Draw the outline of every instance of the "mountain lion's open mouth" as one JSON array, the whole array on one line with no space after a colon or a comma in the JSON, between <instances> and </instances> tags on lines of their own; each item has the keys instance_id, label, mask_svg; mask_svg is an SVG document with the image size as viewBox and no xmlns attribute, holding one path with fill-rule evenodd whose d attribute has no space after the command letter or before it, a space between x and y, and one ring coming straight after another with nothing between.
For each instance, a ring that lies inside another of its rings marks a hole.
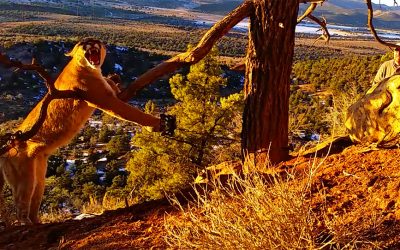
<instances>
[{"instance_id":1,"label":"mountain lion's open mouth","mask_svg":"<svg viewBox=\"0 0 400 250\"><path fill-rule=\"evenodd\" d=\"M101 59L100 53L100 49L96 43L94 46L92 46L88 45L85 53L85 57L88 61L89 62L94 66L96 66L100 65L100 57Z\"/></svg>"}]
</instances>

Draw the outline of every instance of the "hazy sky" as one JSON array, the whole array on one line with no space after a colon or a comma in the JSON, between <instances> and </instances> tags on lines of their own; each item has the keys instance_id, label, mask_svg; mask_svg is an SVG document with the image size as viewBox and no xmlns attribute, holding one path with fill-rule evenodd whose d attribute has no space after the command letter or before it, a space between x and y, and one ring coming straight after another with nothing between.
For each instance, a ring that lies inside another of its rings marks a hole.
<instances>
[{"instance_id":1,"label":"hazy sky","mask_svg":"<svg viewBox=\"0 0 400 250\"><path fill-rule=\"evenodd\" d=\"M393 6L394 1L392 0L381 0L381 3L384 4L388 5L389 6ZM372 0L372 2L377 3L379 3L379 0Z\"/></svg>"}]
</instances>

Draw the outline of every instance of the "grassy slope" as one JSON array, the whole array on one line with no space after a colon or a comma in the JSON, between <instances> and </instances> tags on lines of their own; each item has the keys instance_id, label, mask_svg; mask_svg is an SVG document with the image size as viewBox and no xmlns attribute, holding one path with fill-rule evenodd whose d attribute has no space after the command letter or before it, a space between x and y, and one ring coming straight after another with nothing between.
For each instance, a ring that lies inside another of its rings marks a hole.
<instances>
[{"instance_id":1,"label":"grassy slope","mask_svg":"<svg viewBox=\"0 0 400 250\"><path fill-rule=\"evenodd\" d=\"M284 177L288 187L285 193L285 197L292 197L292 204L305 203L310 209L308 213L316 223L308 224L309 228L302 228L303 224L298 224L298 228L302 230L308 230L314 241L309 243L318 246L328 243L339 248L346 246L356 248L383 248L398 249L400 240L400 229L399 225L400 215L398 208L400 199L398 190L400 185L397 167L400 159L400 149L382 150L363 153L364 148L357 146L351 146L342 152L326 157L300 157L282 164L277 169L281 177L290 172L290 178ZM179 223L181 229L196 229L193 223L193 218L197 218L199 224L202 215L192 209L191 213L197 215L191 219L186 215L169 205L166 200L150 202L125 209L107 212L95 218L29 227L19 227L0 233L0 249L12 245L18 249L25 249L29 248L42 249L59 246L63 249L120 249L132 247L138 248L159 247L164 249L167 245L164 238L168 233L164 226L164 219L167 213L167 220ZM295 197L286 194L303 188L305 183L309 183L308 189L303 189L307 195ZM197 239L196 243L205 246L209 243L205 234L203 243ZM225 235L216 239L223 242L234 236ZM237 200L233 199L231 204L229 199L224 201L225 206L230 205L234 206ZM282 212L282 203L277 202L273 205ZM249 204L244 203L239 205L240 209L249 208ZM207 209L200 206L200 210L207 216ZM244 216L240 220L244 223L251 219ZM273 226L285 229L285 225L277 224ZM179 238L182 245L189 239ZM310 172L314 172L311 181L308 180ZM228 242L224 242L221 248L226 248ZM289 209L284 209L283 213L289 214ZM239 231L235 239L240 240ZM283 189L279 186L277 190Z\"/></svg>"}]
</instances>

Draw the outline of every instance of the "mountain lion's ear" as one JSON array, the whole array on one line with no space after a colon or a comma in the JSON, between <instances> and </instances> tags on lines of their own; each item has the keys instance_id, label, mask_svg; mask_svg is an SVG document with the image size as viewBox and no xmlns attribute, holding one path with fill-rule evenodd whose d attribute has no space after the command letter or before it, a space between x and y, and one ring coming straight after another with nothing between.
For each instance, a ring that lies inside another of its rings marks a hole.
<instances>
[{"instance_id":1,"label":"mountain lion's ear","mask_svg":"<svg viewBox=\"0 0 400 250\"><path fill-rule=\"evenodd\" d=\"M73 49L69 52L65 53L66 56L73 57L75 53L76 53L79 48L79 47L81 44L80 42L76 44Z\"/></svg>"}]
</instances>

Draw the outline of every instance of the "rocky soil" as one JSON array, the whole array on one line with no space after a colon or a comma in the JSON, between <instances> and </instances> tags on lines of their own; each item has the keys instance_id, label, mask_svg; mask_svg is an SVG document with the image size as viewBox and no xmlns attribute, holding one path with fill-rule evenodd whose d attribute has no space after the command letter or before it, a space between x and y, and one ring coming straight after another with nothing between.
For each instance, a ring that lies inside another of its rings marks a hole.
<instances>
[{"instance_id":1,"label":"rocky soil","mask_svg":"<svg viewBox=\"0 0 400 250\"><path fill-rule=\"evenodd\" d=\"M343 234L341 238L362 236L363 241L372 242L369 248L400 249L400 174L399 170L400 160L400 149L387 149L373 150L360 146L351 146L346 148L341 152L325 156L319 156L297 157L278 166L281 173L289 173L305 180L312 172L311 192L308 198L315 213L322 218L317 232L315 241L322 243L334 237L333 232ZM61 223L47 224L29 227L15 227L0 232L0 249L49 249L53 248L68 249L134 249L167 248L165 241L164 217L168 214L180 218L178 210L169 204L167 200L149 202L124 209L109 211L97 217L76 221L72 220Z\"/></svg>"}]
</instances>

